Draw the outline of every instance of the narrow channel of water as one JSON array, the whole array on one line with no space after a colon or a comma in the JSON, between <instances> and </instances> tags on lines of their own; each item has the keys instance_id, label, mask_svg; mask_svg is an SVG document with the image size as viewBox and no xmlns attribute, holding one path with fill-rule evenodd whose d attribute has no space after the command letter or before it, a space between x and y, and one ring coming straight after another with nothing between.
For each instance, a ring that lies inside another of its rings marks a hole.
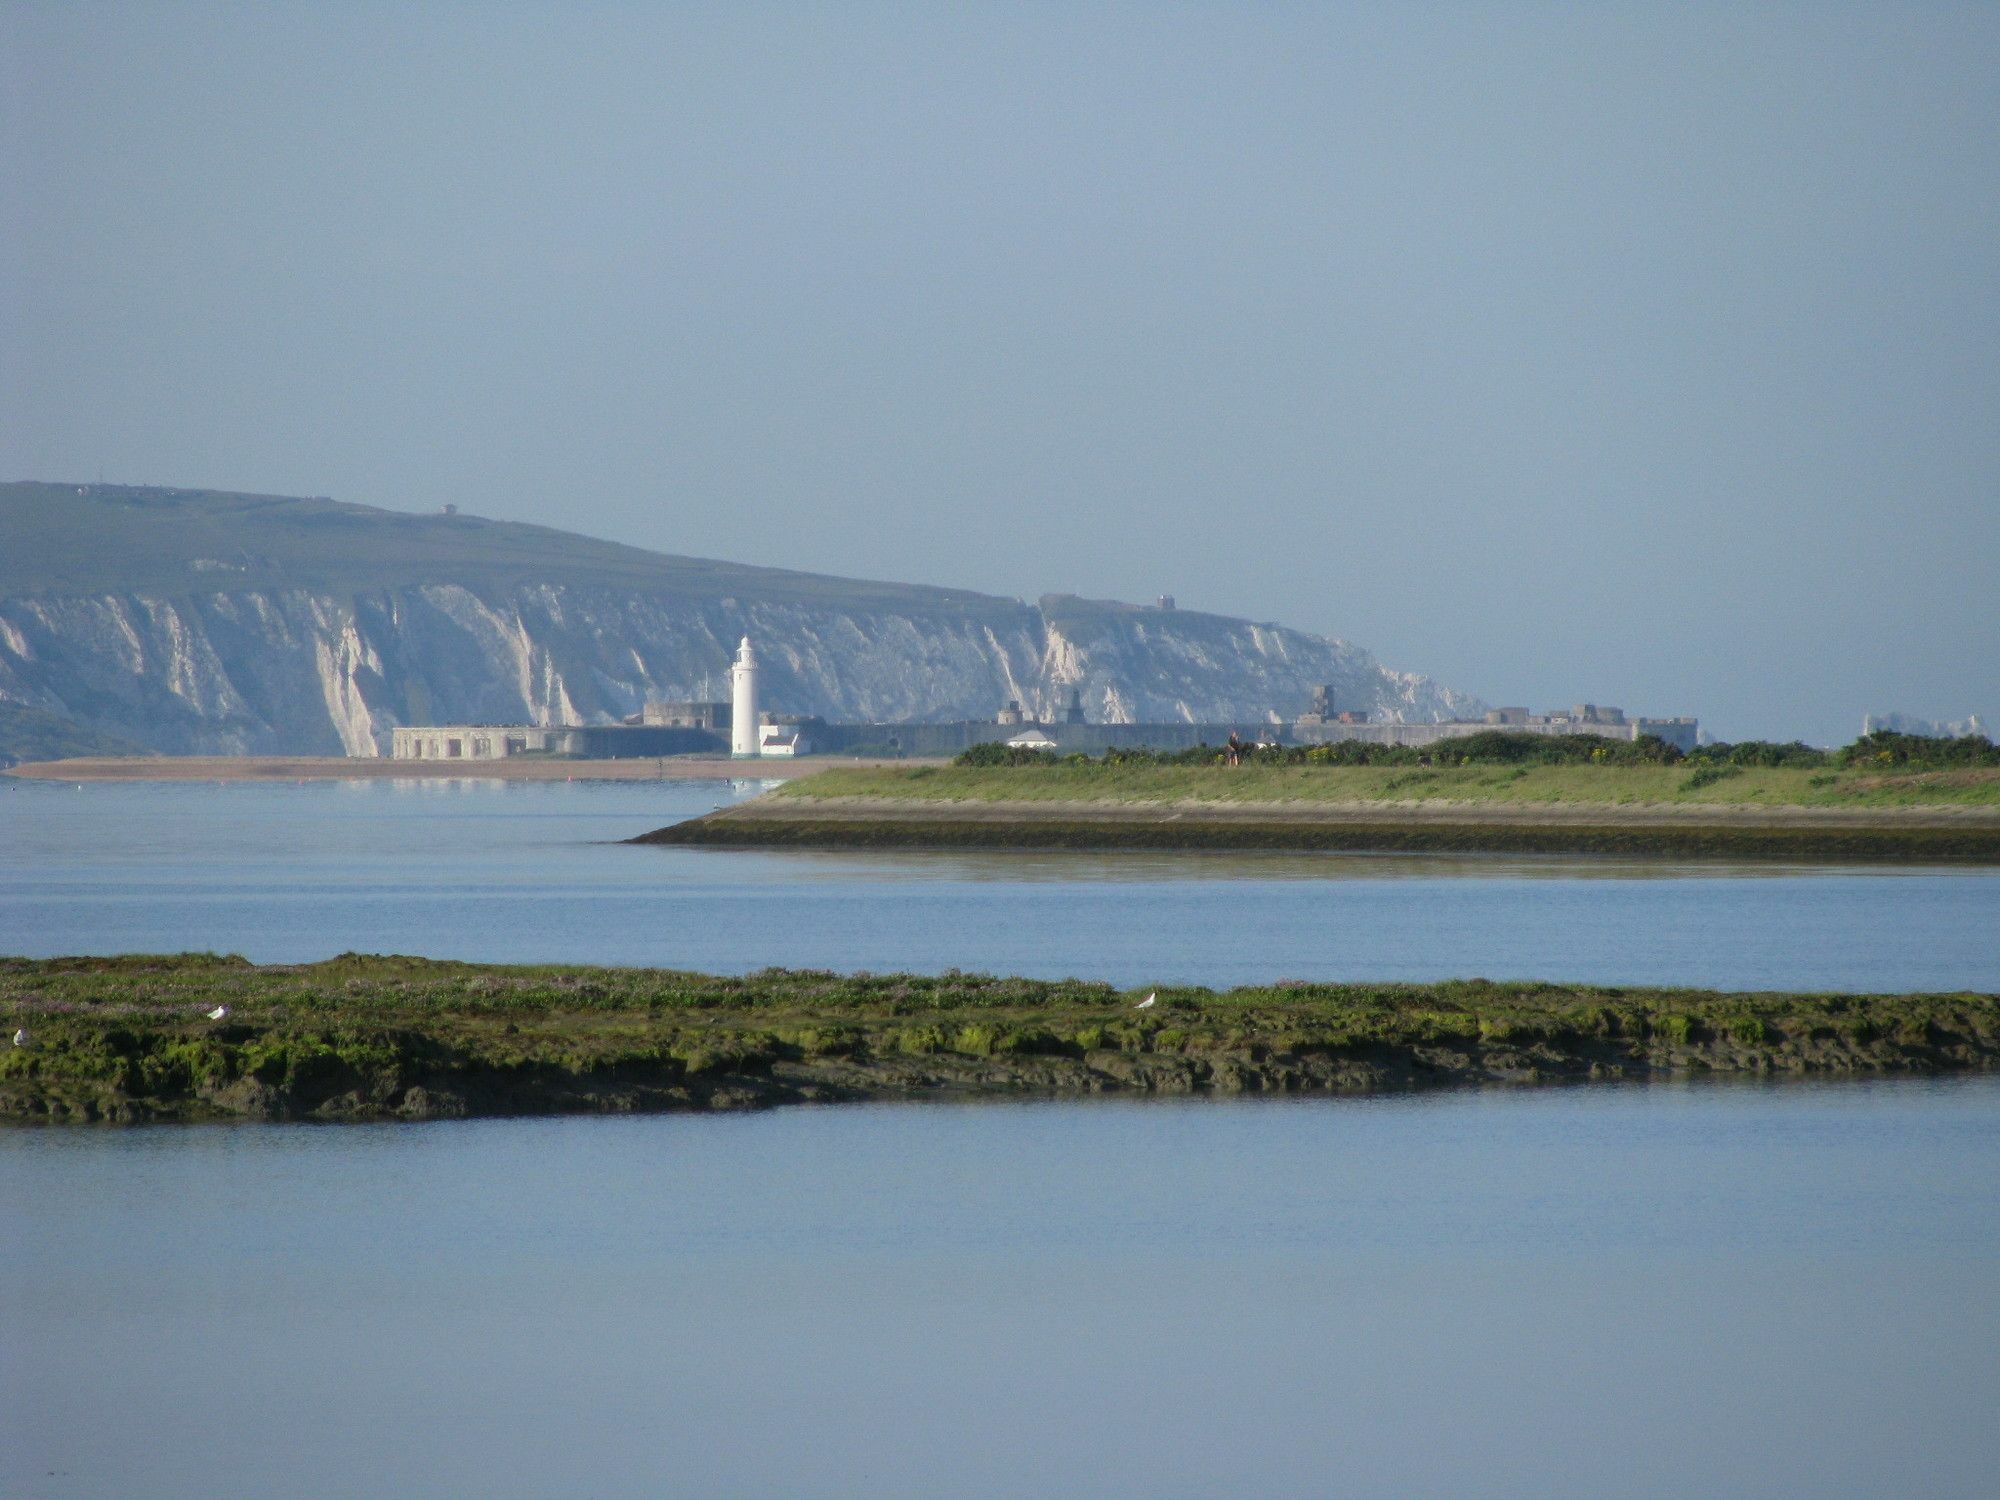
<instances>
[{"instance_id":1,"label":"narrow channel of water","mask_svg":"<svg viewBox=\"0 0 2000 1500\"><path fill-rule=\"evenodd\" d=\"M1750 988L2000 990L2000 871L1468 856L889 854L772 854L623 846L616 841L755 791L755 785L576 783L49 784L0 780L0 951L36 955L211 949L268 961L304 961L356 949L482 960L660 965L736 973L771 965L876 971L965 969L1028 975L1218 985L1286 979L1411 980L1474 976Z\"/></svg>"}]
</instances>

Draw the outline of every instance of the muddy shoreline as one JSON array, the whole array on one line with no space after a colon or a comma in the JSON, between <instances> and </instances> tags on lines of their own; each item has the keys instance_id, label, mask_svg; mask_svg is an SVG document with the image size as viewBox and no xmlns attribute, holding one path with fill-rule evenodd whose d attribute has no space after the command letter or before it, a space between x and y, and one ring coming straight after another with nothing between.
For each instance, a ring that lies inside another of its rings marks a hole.
<instances>
[{"instance_id":1,"label":"muddy shoreline","mask_svg":"<svg viewBox=\"0 0 2000 1500\"><path fill-rule=\"evenodd\" d=\"M1770 858L1794 860L2000 863L2000 809L1985 807L1851 808L1658 804L1506 804L1438 801L1277 803L958 802L789 795L746 803L640 835L632 843L738 848L870 849L1162 850L1436 852L1484 852Z\"/></svg>"}]
</instances>

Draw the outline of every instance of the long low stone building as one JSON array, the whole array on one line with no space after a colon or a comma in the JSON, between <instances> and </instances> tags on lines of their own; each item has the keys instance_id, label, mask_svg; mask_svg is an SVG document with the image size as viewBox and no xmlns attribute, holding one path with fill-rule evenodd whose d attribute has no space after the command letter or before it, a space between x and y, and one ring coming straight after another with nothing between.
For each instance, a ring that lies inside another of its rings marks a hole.
<instances>
[{"instance_id":1,"label":"long low stone building","mask_svg":"<svg viewBox=\"0 0 2000 1500\"><path fill-rule=\"evenodd\" d=\"M727 751L727 741L710 731L686 727L609 725L591 726L450 725L398 727L392 731L391 758L414 760L496 760L525 755L595 759L645 758Z\"/></svg>"}]
</instances>

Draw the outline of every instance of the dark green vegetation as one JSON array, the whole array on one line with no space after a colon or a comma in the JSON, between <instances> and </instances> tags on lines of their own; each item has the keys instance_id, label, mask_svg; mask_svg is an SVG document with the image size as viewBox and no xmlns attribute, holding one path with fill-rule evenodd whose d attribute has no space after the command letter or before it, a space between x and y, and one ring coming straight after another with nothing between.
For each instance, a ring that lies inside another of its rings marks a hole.
<instances>
[{"instance_id":1,"label":"dark green vegetation","mask_svg":"<svg viewBox=\"0 0 2000 1500\"><path fill-rule=\"evenodd\" d=\"M1395 767L1648 766L1684 765L1706 785L1746 768L1871 771L1934 771L2000 767L2000 747L1980 735L1948 740L1879 731L1836 750L1823 750L1798 742L1755 741L1706 745L1686 754L1652 735L1625 742L1586 734L1549 736L1494 729L1418 748L1352 740L1312 745L1246 746L1240 753L1241 763L1251 766ZM1220 767L1226 765L1226 751L1210 745L1174 751L1112 748L1095 758L1078 752L1060 756L1029 748L989 742L967 749L953 761L955 767L979 769L1053 767Z\"/></svg>"},{"instance_id":2,"label":"dark green vegetation","mask_svg":"<svg viewBox=\"0 0 2000 1500\"><path fill-rule=\"evenodd\" d=\"M82 726L69 719L0 700L0 768L23 762L59 759L82 756L139 756L151 753L142 746L118 736Z\"/></svg>"},{"instance_id":3,"label":"dark green vegetation","mask_svg":"<svg viewBox=\"0 0 2000 1500\"><path fill-rule=\"evenodd\" d=\"M446 582L478 589L504 589L559 577L570 585L671 592L683 598L716 599L745 595L758 600L1014 618L1023 610L1017 601L963 591L860 581L661 554L539 526L460 515L400 513L332 500L125 486L18 482L0 484L0 594L182 594L294 588L355 592Z\"/></svg>"},{"instance_id":4,"label":"dark green vegetation","mask_svg":"<svg viewBox=\"0 0 2000 1500\"><path fill-rule=\"evenodd\" d=\"M1254 766L1365 766L1635 764L1672 764L1682 759L1682 753L1651 735L1635 741L1616 741L1594 736L1547 736L1497 730L1469 735L1421 748L1351 740L1309 745L1245 745L1240 751L1241 763ZM999 743L972 746L954 759L954 766L985 769L1062 766L1218 767L1227 764L1223 747L1206 745L1177 750L1112 747L1096 757L1081 753L1060 754Z\"/></svg>"},{"instance_id":5,"label":"dark green vegetation","mask_svg":"<svg viewBox=\"0 0 2000 1500\"><path fill-rule=\"evenodd\" d=\"M0 962L0 1027L28 1031L27 1046L0 1047L0 1118L31 1121L423 1118L494 1114L744 1108L791 1102L944 1097L1365 1092L1459 1085L1677 1077L1939 1072L1992 1069L2000 1059L2000 997L1977 994L1876 996L1715 993L1468 981L1435 985L1279 985L1222 992L1167 988L1142 1012L1138 993L1082 982L769 971L738 979L667 971L484 966L352 955L314 966L260 968L237 958L189 955Z\"/></svg>"}]
</instances>

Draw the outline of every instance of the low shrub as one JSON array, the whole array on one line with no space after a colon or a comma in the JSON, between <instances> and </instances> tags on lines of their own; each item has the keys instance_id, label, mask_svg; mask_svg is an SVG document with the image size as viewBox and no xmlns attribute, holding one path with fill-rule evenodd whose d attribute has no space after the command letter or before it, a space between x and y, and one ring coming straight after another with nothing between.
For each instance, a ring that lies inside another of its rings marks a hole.
<instances>
[{"instance_id":1,"label":"low shrub","mask_svg":"<svg viewBox=\"0 0 2000 1500\"><path fill-rule=\"evenodd\" d=\"M2000 767L2000 747L1984 736L1975 735L1949 739L1885 732L1865 736L1836 753L1839 765L1864 769L1901 769L1924 770Z\"/></svg>"},{"instance_id":2,"label":"low shrub","mask_svg":"<svg viewBox=\"0 0 2000 1500\"><path fill-rule=\"evenodd\" d=\"M1695 791L1742 774L1742 766L1732 763L1705 762L1698 765L1680 783L1679 790L1683 792Z\"/></svg>"},{"instance_id":3,"label":"low shrub","mask_svg":"<svg viewBox=\"0 0 2000 1500\"><path fill-rule=\"evenodd\" d=\"M1690 761L1712 766L1778 768L1819 768L1834 764L1833 756L1828 752L1801 742L1742 741L1733 743L1719 742L1699 747L1687 757Z\"/></svg>"}]
</instances>

